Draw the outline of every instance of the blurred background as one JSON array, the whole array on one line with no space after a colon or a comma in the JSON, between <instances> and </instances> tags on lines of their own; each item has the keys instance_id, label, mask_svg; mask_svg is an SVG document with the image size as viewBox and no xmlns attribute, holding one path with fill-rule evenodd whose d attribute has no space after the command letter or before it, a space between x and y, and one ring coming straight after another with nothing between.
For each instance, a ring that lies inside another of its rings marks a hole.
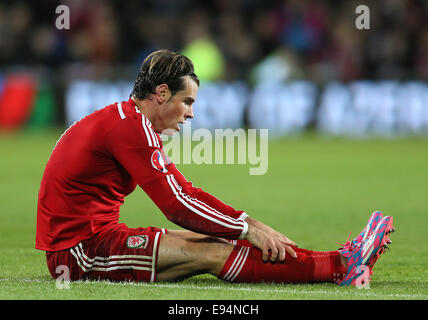
<instances>
[{"instance_id":1,"label":"blurred background","mask_svg":"<svg viewBox=\"0 0 428 320\"><path fill-rule=\"evenodd\" d=\"M284 135L310 130L336 135L368 136L375 135L386 136L424 134L428 131L428 1L418 0L350 1L278 0L155 0L133 1L104 0L34 1L13 1L1 0L0 5L0 130L7 131L25 128L66 127L93 111L116 101L127 100L140 65L145 56L154 50L165 48L183 53L194 61L196 72L202 81L195 107L195 119L191 121L193 127L216 128L237 127L268 128L272 135ZM369 29L356 29L356 7L365 4L370 10ZM66 5L70 11L69 29L57 29L56 22L60 14L55 11L59 5Z\"/></svg>"},{"instance_id":2,"label":"blurred background","mask_svg":"<svg viewBox=\"0 0 428 320\"><path fill-rule=\"evenodd\" d=\"M66 128L86 115L111 103L128 99L141 63L146 56L154 50L165 48L183 53L192 59L201 81L190 129L245 128L269 129L268 171L263 175L249 175L249 167L255 165L248 156L246 164L179 165L180 171L197 186L284 233L304 248L316 250L335 250L350 232L355 236L365 224L371 212L378 210L393 216L396 228L390 253L380 260L372 287L380 288L371 298L428 297L428 247L426 243L428 176L428 2L421 0L326 1L304 0L122 0L0 1L0 297L37 298L91 297L93 289L86 286L76 290L55 290L46 267L44 253L34 249L38 192L45 165L56 142ZM152 226L178 228L163 216L141 189L137 188L126 200L121 209L121 221L131 227ZM356 7L366 5L369 9L369 29L358 29ZM66 24L57 8L63 4L69 8L69 29L57 29L57 22ZM268 157L254 146L256 156ZM117 293L120 297L131 297L126 286L127 294ZM338 293L333 289L338 298L350 297Z\"/></svg>"}]
</instances>

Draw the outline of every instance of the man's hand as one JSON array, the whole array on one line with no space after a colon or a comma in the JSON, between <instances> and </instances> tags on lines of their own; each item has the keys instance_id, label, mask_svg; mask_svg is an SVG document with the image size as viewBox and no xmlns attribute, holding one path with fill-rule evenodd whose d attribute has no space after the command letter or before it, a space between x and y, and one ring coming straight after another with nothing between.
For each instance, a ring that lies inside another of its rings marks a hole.
<instances>
[{"instance_id":1,"label":"man's hand","mask_svg":"<svg viewBox=\"0 0 428 320\"><path fill-rule=\"evenodd\" d=\"M249 222L248 225L247 240L254 246L262 251L263 257L263 261L267 261L269 260L272 262L280 261L284 261L287 252L292 258L297 258L295 251L289 245L296 245L291 240L277 232L272 229L268 229L264 230L260 228L256 224ZM268 256L270 251L270 257Z\"/></svg>"},{"instance_id":2,"label":"man's hand","mask_svg":"<svg viewBox=\"0 0 428 320\"><path fill-rule=\"evenodd\" d=\"M262 230L263 231L273 238L277 239L287 245L297 247L297 244L281 233L275 230L261 222L250 217L247 217L245 220L248 224Z\"/></svg>"}]
</instances>

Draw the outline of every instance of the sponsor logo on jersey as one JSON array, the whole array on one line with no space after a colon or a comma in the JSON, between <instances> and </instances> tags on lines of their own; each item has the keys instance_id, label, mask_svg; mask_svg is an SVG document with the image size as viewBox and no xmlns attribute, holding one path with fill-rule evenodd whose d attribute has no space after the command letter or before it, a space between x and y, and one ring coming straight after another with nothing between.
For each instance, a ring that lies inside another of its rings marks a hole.
<instances>
[{"instance_id":1,"label":"sponsor logo on jersey","mask_svg":"<svg viewBox=\"0 0 428 320\"><path fill-rule=\"evenodd\" d=\"M127 239L127 247L130 248L140 248L144 249L147 248L148 242L148 236L146 235L137 235L135 236L129 236Z\"/></svg>"},{"instance_id":2,"label":"sponsor logo on jersey","mask_svg":"<svg viewBox=\"0 0 428 320\"><path fill-rule=\"evenodd\" d=\"M158 170L164 173L167 173L168 171L165 166L165 163L161 153L158 149L154 151L151 157L151 162L153 167Z\"/></svg>"}]
</instances>

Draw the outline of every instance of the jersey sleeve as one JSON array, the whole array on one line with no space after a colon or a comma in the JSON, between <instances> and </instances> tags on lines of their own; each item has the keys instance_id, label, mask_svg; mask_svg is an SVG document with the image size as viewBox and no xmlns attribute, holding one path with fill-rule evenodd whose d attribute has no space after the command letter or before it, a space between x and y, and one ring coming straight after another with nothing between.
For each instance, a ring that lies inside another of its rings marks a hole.
<instances>
[{"instance_id":1,"label":"jersey sleeve","mask_svg":"<svg viewBox=\"0 0 428 320\"><path fill-rule=\"evenodd\" d=\"M206 192L202 189L193 186L192 182L188 181L180 171L176 167L174 163L170 163L167 167L168 171L172 173L178 185L190 195L195 198L199 199L208 205L214 208L227 215L236 219L244 220L248 215L244 211L240 210L235 210L234 208L220 200L214 196Z\"/></svg>"},{"instance_id":2,"label":"jersey sleeve","mask_svg":"<svg viewBox=\"0 0 428 320\"><path fill-rule=\"evenodd\" d=\"M176 168L174 164L166 164L162 149L162 145L156 133L149 128L144 127L144 118L142 128L129 124L118 125L106 135L106 142L111 155L132 177L136 182L147 194L168 219L174 223L186 229L203 234L230 239L245 239L249 224L245 223L246 214L242 211L237 211L199 188L195 188Z\"/></svg>"}]
</instances>

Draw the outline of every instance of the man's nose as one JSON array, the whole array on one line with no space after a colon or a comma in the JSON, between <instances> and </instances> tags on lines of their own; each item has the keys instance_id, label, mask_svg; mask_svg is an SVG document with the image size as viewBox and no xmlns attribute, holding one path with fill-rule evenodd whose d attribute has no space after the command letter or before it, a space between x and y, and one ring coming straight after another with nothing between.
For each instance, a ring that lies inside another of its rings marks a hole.
<instances>
[{"instance_id":1,"label":"man's nose","mask_svg":"<svg viewBox=\"0 0 428 320\"><path fill-rule=\"evenodd\" d=\"M188 119L188 118L193 119L194 117L193 110L192 108L185 114L185 118Z\"/></svg>"}]
</instances>

